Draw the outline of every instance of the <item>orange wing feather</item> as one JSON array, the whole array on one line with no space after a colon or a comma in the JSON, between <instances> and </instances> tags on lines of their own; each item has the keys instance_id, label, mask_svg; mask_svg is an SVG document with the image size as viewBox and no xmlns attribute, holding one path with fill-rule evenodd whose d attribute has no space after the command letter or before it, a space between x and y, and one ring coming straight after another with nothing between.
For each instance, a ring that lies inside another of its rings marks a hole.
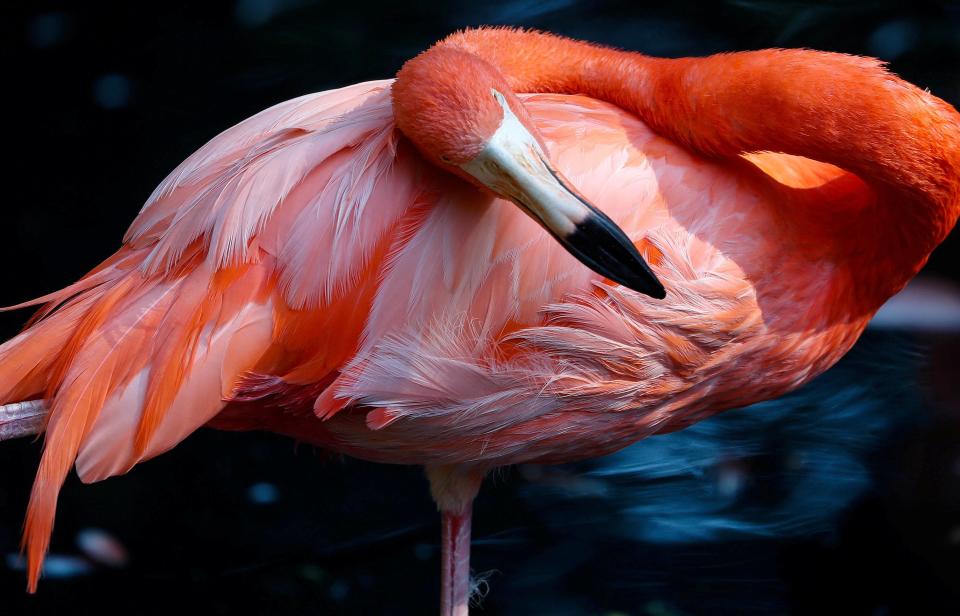
<instances>
[{"instance_id":1,"label":"orange wing feather","mask_svg":"<svg viewBox=\"0 0 960 616\"><path fill-rule=\"evenodd\" d=\"M220 135L173 172L151 197L129 232L124 247L80 282L21 306L44 304L32 327L0 348L0 401L46 398L50 409L44 451L28 510L23 542L29 558L29 589L34 591L49 540L59 489L74 461L84 481L103 479L167 449L218 414L230 400L243 396L249 374L268 374L281 388L327 382L357 348L376 285L376 273L390 244L391 223L401 221L419 193L415 158L397 155L385 82L304 97L275 107ZM306 253L294 243L297 228L316 234L319 247L308 245L313 259L329 263L319 278L302 269Z\"/></svg>"}]
</instances>

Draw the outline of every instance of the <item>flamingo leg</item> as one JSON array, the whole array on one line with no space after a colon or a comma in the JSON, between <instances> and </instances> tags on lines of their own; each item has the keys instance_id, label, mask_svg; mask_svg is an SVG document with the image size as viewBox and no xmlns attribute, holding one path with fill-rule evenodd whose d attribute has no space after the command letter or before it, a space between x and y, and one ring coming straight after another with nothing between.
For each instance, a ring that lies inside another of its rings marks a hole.
<instances>
[{"instance_id":1,"label":"flamingo leg","mask_svg":"<svg viewBox=\"0 0 960 616\"><path fill-rule=\"evenodd\" d=\"M43 431L48 409L45 400L29 400L0 406L0 441L31 435L39 434Z\"/></svg>"},{"instance_id":2,"label":"flamingo leg","mask_svg":"<svg viewBox=\"0 0 960 616\"><path fill-rule=\"evenodd\" d=\"M472 507L472 503L466 506L465 510L457 512L442 511L441 600L441 616L467 616L469 610L470 588L470 552Z\"/></svg>"},{"instance_id":3,"label":"flamingo leg","mask_svg":"<svg viewBox=\"0 0 960 616\"><path fill-rule=\"evenodd\" d=\"M455 465L438 465L426 467L433 497L441 513L442 526L441 569L441 616L468 616L471 590L470 573L470 556L472 505L486 471L474 467Z\"/></svg>"}]
</instances>

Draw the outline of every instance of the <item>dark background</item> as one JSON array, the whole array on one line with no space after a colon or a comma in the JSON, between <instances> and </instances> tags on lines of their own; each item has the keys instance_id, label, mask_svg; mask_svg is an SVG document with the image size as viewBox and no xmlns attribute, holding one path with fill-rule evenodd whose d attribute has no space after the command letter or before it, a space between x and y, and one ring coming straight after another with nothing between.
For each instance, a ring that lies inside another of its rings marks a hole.
<instances>
[{"instance_id":1,"label":"dark background","mask_svg":"<svg viewBox=\"0 0 960 616\"><path fill-rule=\"evenodd\" d=\"M688 432L650 439L610 458L573 467L506 469L480 493L475 518L474 569L492 572L482 614L928 614L960 612L960 436L956 328L871 329L846 361L797 395L759 409L731 412ZM214 134L274 103L313 91L392 76L403 61L458 27L486 24L520 24L657 55L676 56L780 46L813 48L879 56L903 77L956 104L960 101L960 3L913 4L909 9L896 2L578 2L574 0L423 3L387 2L326 3L307 0L239 0L203 3L40 3L5 10L2 22L4 131L1 303L16 303L68 284L113 252L146 196L167 172ZM215 613L432 613L438 588L438 521L420 470L336 459L273 435L200 432L173 451L123 477L88 487L71 478L63 490L47 576L35 597L25 596L16 543L40 447L27 438L0 448L0 613L168 613L177 609ZM960 281L960 240L955 233L932 257L925 274L948 285ZM952 306L949 295L926 295L905 310L920 320L930 306ZM26 314L0 314L0 334L13 336ZM128 554L122 566L111 566L103 541L115 541Z\"/></svg>"}]
</instances>

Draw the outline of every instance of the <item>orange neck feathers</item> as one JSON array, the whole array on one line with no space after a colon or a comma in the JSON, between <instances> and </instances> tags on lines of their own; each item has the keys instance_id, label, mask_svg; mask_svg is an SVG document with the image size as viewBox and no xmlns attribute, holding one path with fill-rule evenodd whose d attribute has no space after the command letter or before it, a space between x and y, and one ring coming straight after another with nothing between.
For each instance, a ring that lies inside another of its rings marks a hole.
<instances>
[{"instance_id":1,"label":"orange neck feathers","mask_svg":"<svg viewBox=\"0 0 960 616\"><path fill-rule=\"evenodd\" d=\"M771 50L669 60L611 49L548 34L507 29L480 29L456 33L407 63L398 75L393 92L398 126L426 155L441 166L474 155L497 126L489 88L509 88L504 94L544 92L584 94L632 111L660 134L705 157L729 158L760 151L780 152L826 162L857 175L870 188L867 207L856 207L821 191L800 208L794 203L783 213L787 235L802 235L800 244L815 238L819 253L833 254L870 277L862 299L875 307L905 284L954 225L960 212L960 116L950 105L888 73L876 59L805 50ZM513 97L510 105L523 120L522 105ZM436 112L428 116L415 113L427 107ZM426 123L410 121L416 117L430 117Z\"/></svg>"}]
</instances>

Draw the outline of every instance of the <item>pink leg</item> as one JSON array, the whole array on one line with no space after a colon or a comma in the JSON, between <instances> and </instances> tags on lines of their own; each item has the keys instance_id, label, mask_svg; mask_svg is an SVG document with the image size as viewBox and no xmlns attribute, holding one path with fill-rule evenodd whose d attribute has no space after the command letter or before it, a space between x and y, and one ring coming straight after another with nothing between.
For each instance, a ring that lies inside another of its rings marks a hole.
<instances>
[{"instance_id":1,"label":"pink leg","mask_svg":"<svg viewBox=\"0 0 960 616\"><path fill-rule=\"evenodd\" d=\"M31 435L40 434L44 428L44 424L48 410L45 400L32 400L22 402L0 405L0 441Z\"/></svg>"},{"instance_id":2,"label":"pink leg","mask_svg":"<svg viewBox=\"0 0 960 616\"><path fill-rule=\"evenodd\" d=\"M470 587L470 551L472 504L485 474L483 470L464 466L428 466L426 470L430 482L432 495L442 515L441 594L441 616L467 616L469 611Z\"/></svg>"},{"instance_id":3,"label":"pink leg","mask_svg":"<svg viewBox=\"0 0 960 616\"><path fill-rule=\"evenodd\" d=\"M470 546L472 505L467 505L465 511L458 513L442 511L442 561L441 584L441 616L467 616L470 596Z\"/></svg>"}]
</instances>

